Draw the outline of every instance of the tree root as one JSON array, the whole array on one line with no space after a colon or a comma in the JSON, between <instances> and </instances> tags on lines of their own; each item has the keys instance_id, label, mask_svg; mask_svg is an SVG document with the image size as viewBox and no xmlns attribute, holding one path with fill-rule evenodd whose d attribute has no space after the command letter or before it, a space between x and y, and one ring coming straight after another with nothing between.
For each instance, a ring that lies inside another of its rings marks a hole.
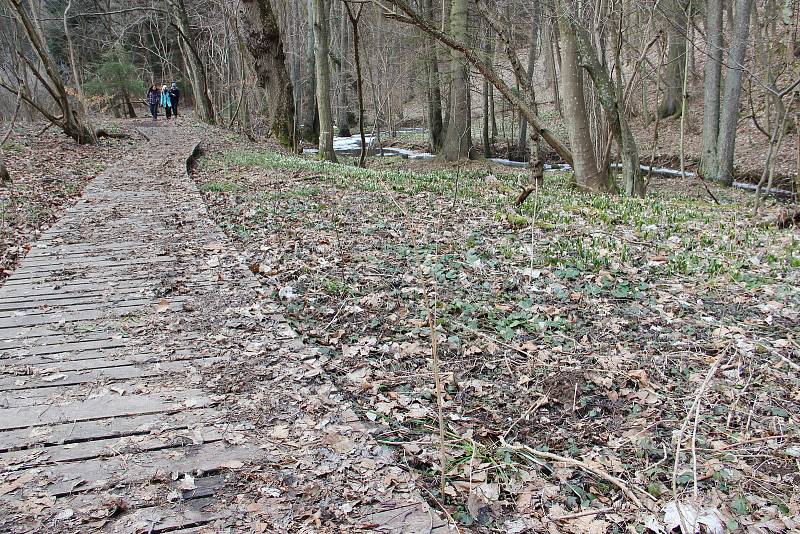
<instances>
[{"instance_id":1,"label":"tree root","mask_svg":"<svg viewBox=\"0 0 800 534\"><path fill-rule=\"evenodd\" d=\"M131 135L126 133L120 132L110 132L103 128L99 128L95 130L95 137L99 139L102 138L125 139L130 139Z\"/></svg>"}]
</instances>

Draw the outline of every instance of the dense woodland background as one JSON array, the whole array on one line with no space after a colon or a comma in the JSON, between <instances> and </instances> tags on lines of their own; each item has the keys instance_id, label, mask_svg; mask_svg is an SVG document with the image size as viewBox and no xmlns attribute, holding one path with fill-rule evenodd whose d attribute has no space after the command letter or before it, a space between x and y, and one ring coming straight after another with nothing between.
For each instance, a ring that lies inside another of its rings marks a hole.
<instances>
[{"instance_id":1,"label":"dense woodland background","mask_svg":"<svg viewBox=\"0 0 800 534\"><path fill-rule=\"evenodd\" d=\"M81 142L95 138L92 128L82 130L91 110L122 116L142 114L142 96L149 84L177 80L202 120L244 132L255 139L273 135L295 151L304 143L319 144L321 157L333 160L332 135L356 135L359 122L379 143L406 127L425 127L429 150L450 161L483 155L530 161L534 179L540 178L543 163L569 162L581 187L597 191L621 190L643 196L646 182L638 165L662 164L699 170L704 178L731 185L738 171L755 182L772 180L776 172L786 187L797 173L797 95L800 13L794 0L662 0L651 2L620 0L502 1L292 1L196 2L35 1L9 0L3 4L0 118L33 120L44 115ZM620 184L610 178L611 164L620 164Z\"/></svg>"}]
</instances>

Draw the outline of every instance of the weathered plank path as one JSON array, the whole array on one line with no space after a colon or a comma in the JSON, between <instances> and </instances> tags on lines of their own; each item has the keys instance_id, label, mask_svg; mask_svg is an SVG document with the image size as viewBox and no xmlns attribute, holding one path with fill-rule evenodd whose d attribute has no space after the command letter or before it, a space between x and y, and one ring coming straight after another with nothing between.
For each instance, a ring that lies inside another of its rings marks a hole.
<instances>
[{"instance_id":1,"label":"weathered plank path","mask_svg":"<svg viewBox=\"0 0 800 534\"><path fill-rule=\"evenodd\" d=\"M0 531L116 532L265 531L278 527L299 533L301 506L281 494L304 495L293 488L332 485L311 499L352 498L354 512L342 517L362 531L401 532L444 532L441 520L414 494L412 481L403 478L349 410L334 409L332 388L316 378L320 364L303 348L273 304L259 299L256 281L219 228L210 221L200 195L186 173L187 160L198 145L190 130L158 128L148 132L151 141L111 166L87 187L83 196L36 244L0 292ZM381 480L388 468L408 491L405 497ZM320 525L320 519L311 515L309 533ZM256 385L242 385L256 374L261 377Z\"/></svg>"}]
</instances>

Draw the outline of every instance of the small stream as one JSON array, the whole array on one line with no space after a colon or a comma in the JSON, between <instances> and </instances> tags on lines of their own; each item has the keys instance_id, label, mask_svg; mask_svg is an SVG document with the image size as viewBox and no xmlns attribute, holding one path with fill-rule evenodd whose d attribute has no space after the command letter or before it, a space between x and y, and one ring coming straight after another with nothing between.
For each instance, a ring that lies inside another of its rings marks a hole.
<instances>
[{"instance_id":1,"label":"small stream","mask_svg":"<svg viewBox=\"0 0 800 534\"><path fill-rule=\"evenodd\" d=\"M367 152L367 157L398 157L411 160L428 160L433 159L437 156L429 152L393 147L375 147L376 136L368 134L365 138L368 147ZM360 156L361 143L359 134L348 137L334 136L333 141L334 151L340 155L355 157ZM528 162L499 158L487 158L487 160L503 166L518 168L528 168ZM681 177L681 170L662 167L652 167L652 174L661 176L674 177ZM763 187L762 193L782 197L795 198L795 193L788 190L772 188L769 192ZM556 171L571 170L570 164L544 164L544 171ZM732 184L737 188L752 191L757 189L755 184L737 181ZM398 129L398 133L415 133L427 131L421 128ZM683 174L688 178L697 178L697 173L687 171ZM646 173L651 172L651 167L647 165L640 165L641 170ZM304 153L317 153L319 149L313 148L305 148ZM615 169L621 169L621 164L612 162L611 167Z\"/></svg>"}]
</instances>

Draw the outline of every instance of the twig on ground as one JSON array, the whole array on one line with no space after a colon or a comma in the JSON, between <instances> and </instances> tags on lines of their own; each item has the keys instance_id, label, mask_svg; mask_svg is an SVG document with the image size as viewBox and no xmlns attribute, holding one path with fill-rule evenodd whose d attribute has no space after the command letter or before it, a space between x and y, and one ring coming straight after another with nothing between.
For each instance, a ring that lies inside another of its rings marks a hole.
<instances>
[{"instance_id":1,"label":"twig on ground","mask_svg":"<svg viewBox=\"0 0 800 534\"><path fill-rule=\"evenodd\" d=\"M607 481L615 486L632 502L641 509L647 508L631 489L620 479L598 468L593 467L577 459L562 456L547 452L537 450L531 447L524 445L513 445L509 444L501 437L500 441L502 446L509 449L536 457L558 462L561 462L576 466ZM647 492L641 492L652 499L652 497Z\"/></svg>"},{"instance_id":2,"label":"twig on ground","mask_svg":"<svg viewBox=\"0 0 800 534\"><path fill-rule=\"evenodd\" d=\"M586 510L579 512L562 516L554 517L551 516L550 519L554 521L565 521L587 516L593 515L597 515L612 512L615 510L612 506L599 509L591 510Z\"/></svg>"}]
</instances>

